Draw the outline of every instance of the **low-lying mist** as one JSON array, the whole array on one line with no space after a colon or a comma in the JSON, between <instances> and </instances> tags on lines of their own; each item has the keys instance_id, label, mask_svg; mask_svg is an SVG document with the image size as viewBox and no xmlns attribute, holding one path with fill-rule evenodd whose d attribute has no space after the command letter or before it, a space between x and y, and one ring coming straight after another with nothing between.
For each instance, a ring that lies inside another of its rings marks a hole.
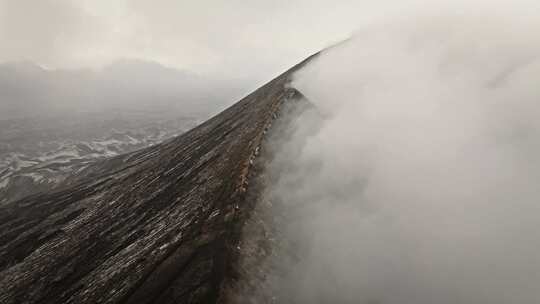
<instances>
[{"instance_id":1,"label":"low-lying mist","mask_svg":"<svg viewBox=\"0 0 540 304\"><path fill-rule=\"evenodd\" d=\"M278 176L267 186L266 198L285 207L288 221L278 228L294 252L276 251L272 259L284 273L269 274L269 280L273 280L275 301L281 303L480 304L531 304L540 301L540 96L539 21L499 9L499 14L486 13L426 14L392 21L359 32L351 39L322 53L317 59L297 74L292 84L314 105L320 117L314 119L313 110L307 111L296 120L285 143L268 166L269 173Z\"/></svg>"}]
</instances>

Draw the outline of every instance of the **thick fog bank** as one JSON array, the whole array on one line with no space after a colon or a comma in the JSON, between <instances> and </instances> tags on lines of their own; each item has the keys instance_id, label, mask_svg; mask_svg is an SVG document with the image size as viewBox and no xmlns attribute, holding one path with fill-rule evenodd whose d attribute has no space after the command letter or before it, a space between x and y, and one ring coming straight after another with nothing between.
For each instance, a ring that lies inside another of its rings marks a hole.
<instances>
[{"instance_id":1,"label":"thick fog bank","mask_svg":"<svg viewBox=\"0 0 540 304\"><path fill-rule=\"evenodd\" d=\"M271 258L281 271L266 276L274 289L275 302L284 303L477 304L531 304L540 301L540 99L539 18L509 13L494 14L487 10L483 13L440 13L404 18L363 30L349 41L328 50L298 74L292 85L304 94L316 107L323 119L313 121L313 115L301 115L280 151L268 166L269 174L277 176L267 188L266 199L284 205L287 222L278 227L283 242L294 244L287 250L276 250Z\"/></svg>"}]
</instances>

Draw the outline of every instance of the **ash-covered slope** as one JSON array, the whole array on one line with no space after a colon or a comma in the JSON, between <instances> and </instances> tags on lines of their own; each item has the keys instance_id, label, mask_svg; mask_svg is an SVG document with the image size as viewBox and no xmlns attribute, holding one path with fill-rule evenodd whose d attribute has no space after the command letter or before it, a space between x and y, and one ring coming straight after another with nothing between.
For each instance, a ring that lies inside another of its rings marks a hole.
<instances>
[{"instance_id":1,"label":"ash-covered slope","mask_svg":"<svg viewBox=\"0 0 540 304\"><path fill-rule=\"evenodd\" d=\"M200 126L173 140L153 147L107 160L90 167L63 189L50 193L43 193L0 207L0 303L211 303L219 301L221 283L229 275L231 262L234 258L239 229L249 211L246 195L251 164L265 133L281 104L299 93L287 87L291 74L307 61L307 59Z\"/></svg>"}]
</instances>

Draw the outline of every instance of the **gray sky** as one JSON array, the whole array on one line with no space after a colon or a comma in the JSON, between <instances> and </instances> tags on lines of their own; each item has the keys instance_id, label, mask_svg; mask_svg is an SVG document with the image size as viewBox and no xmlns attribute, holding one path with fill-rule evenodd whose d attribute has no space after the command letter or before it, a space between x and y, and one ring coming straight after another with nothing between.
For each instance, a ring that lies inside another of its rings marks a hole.
<instances>
[{"instance_id":1,"label":"gray sky","mask_svg":"<svg viewBox=\"0 0 540 304\"><path fill-rule=\"evenodd\" d=\"M0 62L28 60L50 68L100 67L120 58L136 58L158 62L164 65L229 78L249 79L260 82L287 68L317 50L348 37L354 31L378 16L398 11L413 2L424 2L407 0L398 5L389 1L342 0L338 1L302 0L201 0L195 1L153 0L0 0Z\"/></svg>"},{"instance_id":2,"label":"gray sky","mask_svg":"<svg viewBox=\"0 0 540 304\"><path fill-rule=\"evenodd\" d=\"M100 67L120 58L133 58L155 61L167 66L194 71L203 74L261 82L292 65L315 51L348 37L355 31L372 22L382 18L387 19L404 14L408 11L440 6L445 3L468 3L463 6L455 5L456 9L468 8L473 3L492 4L510 1L492 0L457 1L435 0L380 0L376 1L368 0L199 0L195 1L153 0L0 0L0 62L27 60L52 68ZM533 0L512 1L511 5L524 4L530 9L539 7Z\"/></svg>"}]
</instances>

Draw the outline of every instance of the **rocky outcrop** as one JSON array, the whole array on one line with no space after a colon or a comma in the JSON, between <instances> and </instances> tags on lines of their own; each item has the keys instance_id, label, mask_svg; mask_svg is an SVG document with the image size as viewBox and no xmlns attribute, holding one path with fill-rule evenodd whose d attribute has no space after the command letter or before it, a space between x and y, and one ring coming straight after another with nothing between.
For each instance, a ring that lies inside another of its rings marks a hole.
<instances>
[{"instance_id":1,"label":"rocky outcrop","mask_svg":"<svg viewBox=\"0 0 540 304\"><path fill-rule=\"evenodd\" d=\"M296 98L299 92L287 87L291 74L305 63L307 59L208 121L172 141L100 162L86 169L82 178L75 178L64 187L52 193L42 193L2 206L0 210L0 303L214 303L219 301L223 282L232 273L241 227L252 207L253 199L247 196L253 161L258 154L261 142L280 106L288 100Z\"/></svg>"}]
</instances>

